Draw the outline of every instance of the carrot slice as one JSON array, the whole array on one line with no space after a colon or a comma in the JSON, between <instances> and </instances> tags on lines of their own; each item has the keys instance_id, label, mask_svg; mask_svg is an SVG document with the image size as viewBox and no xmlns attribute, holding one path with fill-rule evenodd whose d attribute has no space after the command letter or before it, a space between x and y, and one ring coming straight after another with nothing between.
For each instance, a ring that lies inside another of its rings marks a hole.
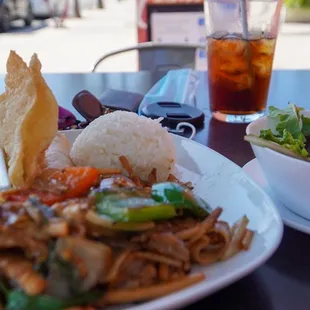
<instances>
[{"instance_id":1,"label":"carrot slice","mask_svg":"<svg viewBox=\"0 0 310 310\"><path fill-rule=\"evenodd\" d=\"M23 202L27 200L30 195L36 195L40 200L43 203L50 206L57 202L72 198L77 198L87 194L90 188L98 183L100 175L100 171L98 169L89 167L69 167L57 171L52 175L52 179L56 180L59 184L65 188L65 190L57 192L49 191L48 189L24 188L15 189L0 193L3 200L10 201Z\"/></svg>"},{"instance_id":2,"label":"carrot slice","mask_svg":"<svg viewBox=\"0 0 310 310\"><path fill-rule=\"evenodd\" d=\"M65 186L67 189L64 194L65 199L79 197L84 195L88 192L90 188L98 183L100 175L99 170L95 168L89 167L67 167L53 174L52 178L56 180L61 184Z\"/></svg>"}]
</instances>

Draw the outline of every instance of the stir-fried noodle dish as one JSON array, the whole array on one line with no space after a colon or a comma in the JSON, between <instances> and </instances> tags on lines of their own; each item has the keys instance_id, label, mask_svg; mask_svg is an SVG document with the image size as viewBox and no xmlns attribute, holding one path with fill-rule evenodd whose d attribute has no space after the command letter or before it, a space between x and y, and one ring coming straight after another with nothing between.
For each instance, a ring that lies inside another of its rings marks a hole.
<instances>
[{"instance_id":1,"label":"stir-fried noodle dish","mask_svg":"<svg viewBox=\"0 0 310 310\"><path fill-rule=\"evenodd\" d=\"M249 249L254 233L248 226L249 220L245 215L232 225L221 219L222 208L210 205L195 193L189 180L179 180L173 175L176 156L172 136L160 125L160 121L148 119L129 112L120 111L105 115L95 120L77 137L72 146L66 136L57 133L58 106L55 98L40 73L41 64L35 54L28 67L16 53L11 52L7 65L6 90L0 97L0 146L7 169L10 188L0 191L0 310L86 310L107 308L111 305L126 304L148 301L175 292L203 281L208 281L208 274L194 272L194 266L205 266L229 259L240 252Z\"/></svg>"},{"instance_id":2,"label":"stir-fried noodle dish","mask_svg":"<svg viewBox=\"0 0 310 310\"><path fill-rule=\"evenodd\" d=\"M205 274L190 272L194 264L205 265L228 259L239 252L249 248L253 232L247 228L248 220L245 216L232 226L219 219L223 209L219 207L212 210L203 200L193 194L190 183L182 184L172 175L163 183L156 183L156 170L152 170L148 181L144 182L133 174L130 164L123 156L120 160L128 172L129 177L120 174L114 169L104 169L71 167L55 173L50 179L49 187L36 184L30 189L14 189L2 193L2 198L6 201L1 204L0 269L3 280L1 285L7 288L3 291L9 291L9 286L17 296L10 294L6 298L25 300L25 296L37 303L44 309L44 302L61 304L60 310L75 305L92 305L96 307L103 307L109 304L129 303L156 298L192 285L205 279ZM87 194L79 198L72 198L85 191L85 184L92 187ZM10 307L7 309L27 309Z\"/></svg>"}]
</instances>

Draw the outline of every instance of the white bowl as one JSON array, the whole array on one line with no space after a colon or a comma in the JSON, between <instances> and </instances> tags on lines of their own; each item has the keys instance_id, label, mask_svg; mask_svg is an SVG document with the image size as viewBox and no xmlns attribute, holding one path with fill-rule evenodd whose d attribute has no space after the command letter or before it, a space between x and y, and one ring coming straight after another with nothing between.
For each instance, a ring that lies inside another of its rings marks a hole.
<instances>
[{"instance_id":1,"label":"white bowl","mask_svg":"<svg viewBox=\"0 0 310 310\"><path fill-rule=\"evenodd\" d=\"M279 200L289 209L299 215L309 220L310 220L310 162L304 161L287 156L267 148L262 147L251 144L252 148L270 187L276 195ZM249 134L259 135L261 129L268 129L267 124L267 117L263 117L249 124L246 129L246 133ZM303 114L310 117L310 111L304 111Z\"/></svg>"}]
</instances>

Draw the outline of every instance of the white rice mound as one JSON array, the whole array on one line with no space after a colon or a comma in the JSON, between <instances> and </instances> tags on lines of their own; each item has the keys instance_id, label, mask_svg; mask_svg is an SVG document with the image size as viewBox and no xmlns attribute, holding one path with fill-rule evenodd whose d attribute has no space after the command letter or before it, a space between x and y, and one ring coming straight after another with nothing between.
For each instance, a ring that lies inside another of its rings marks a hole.
<instances>
[{"instance_id":1,"label":"white rice mound","mask_svg":"<svg viewBox=\"0 0 310 310\"><path fill-rule=\"evenodd\" d=\"M122 169L119 159L121 155L126 156L132 166L135 173L143 180L147 180L148 176L153 168L157 168L157 175L158 181L166 181L169 174L173 171L175 164L175 148L173 139L166 129L162 127L159 120L154 120L129 112L117 111L112 113L99 117L88 125L77 138L73 144L70 154L74 164L77 166L90 166L98 168L118 168Z\"/></svg>"}]
</instances>

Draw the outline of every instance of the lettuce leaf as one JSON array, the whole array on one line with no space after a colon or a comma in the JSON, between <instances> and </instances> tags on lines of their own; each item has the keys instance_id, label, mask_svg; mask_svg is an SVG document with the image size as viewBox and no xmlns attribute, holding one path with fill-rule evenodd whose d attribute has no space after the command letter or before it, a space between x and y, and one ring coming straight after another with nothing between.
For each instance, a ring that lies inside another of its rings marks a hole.
<instances>
[{"instance_id":1,"label":"lettuce leaf","mask_svg":"<svg viewBox=\"0 0 310 310\"><path fill-rule=\"evenodd\" d=\"M269 127L274 134L284 135L283 134L284 129L291 133L294 138L299 138L301 133L305 137L310 136L310 118L302 115L301 112L305 109L297 107L294 103L290 103L286 109L279 109L273 106L269 107L268 119L268 123Z\"/></svg>"},{"instance_id":2,"label":"lettuce leaf","mask_svg":"<svg viewBox=\"0 0 310 310\"><path fill-rule=\"evenodd\" d=\"M269 127L273 130L273 132L278 134L282 136L285 129L296 139L302 134L302 120L300 112L304 109L298 107L294 104L290 103L286 109L279 109L273 106L269 107L268 122Z\"/></svg>"},{"instance_id":3,"label":"lettuce leaf","mask_svg":"<svg viewBox=\"0 0 310 310\"><path fill-rule=\"evenodd\" d=\"M303 134L302 133L296 138L286 129L282 130L282 135L275 135L270 128L266 130L261 130L260 133L260 138L262 138L266 140L272 141L288 149L293 151L298 154L304 157L308 157L308 153L305 147L305 139Z\"/></svg>"},{"instance_id":4,"label":"lettuce leaf","mask_svg":"<svg viewBox=\"0 0 310 310\"><path fill-rule=\"evenodd\" d=\"M302 116L302 121L303 125L302 128L302 132L306 138L307 137L310 136L310 117L308 117Z\"/></svg>"}]
</instances>

